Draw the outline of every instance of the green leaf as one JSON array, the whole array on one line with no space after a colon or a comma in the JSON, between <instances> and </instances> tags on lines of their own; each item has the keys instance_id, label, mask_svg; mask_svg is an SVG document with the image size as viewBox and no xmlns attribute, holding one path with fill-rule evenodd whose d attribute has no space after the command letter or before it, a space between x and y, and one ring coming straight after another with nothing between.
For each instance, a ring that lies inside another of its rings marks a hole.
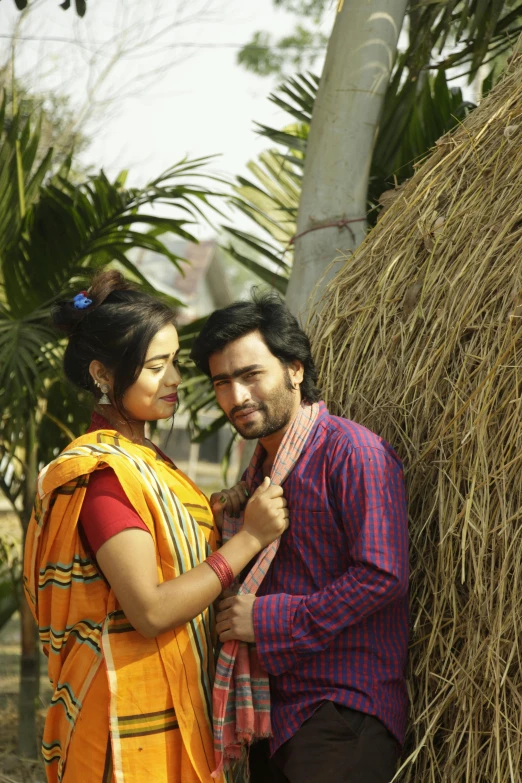
<instances>
[{"instance_id":1,"label":"green leaf","mask_svg":"<svg viewBox=\"0 0 522 783\"><path fill-rule=\"evenodd\" d=\"M285 296L288 284L288 279L246 256L237 251L231 244L226 249L235 260L258 276L263 281Z\"/></svg>"},{"instance_id":2,"label":"green leaf","mask_svg":"<svg viewBox=\"0 0 522 783\"><path fill-rule=\"evenodd\" d=\"M197 443L201 443L206 440L221 429L225 425L229 422L225 414L221 414L223 415L217 418L209 425L199 430L199 432L196 436L192 438L192 442Z\"/></svg>"},{"instance_id":3,"label":"green leaf","mask_svg":"<svg viewBox=\"0 0 522 783\"><path fill-rule=\"evenodd\" d=\"M224 226L225 230L229 232L233 236L239 239L245 244L250 247L270 261L282 268L287 274L290 270L288 265L284 262L281 251L277 256L275 250L271 249L267 242L248 234L245 232L237 230L230 226Z\"/></svg>"}]
</instances>

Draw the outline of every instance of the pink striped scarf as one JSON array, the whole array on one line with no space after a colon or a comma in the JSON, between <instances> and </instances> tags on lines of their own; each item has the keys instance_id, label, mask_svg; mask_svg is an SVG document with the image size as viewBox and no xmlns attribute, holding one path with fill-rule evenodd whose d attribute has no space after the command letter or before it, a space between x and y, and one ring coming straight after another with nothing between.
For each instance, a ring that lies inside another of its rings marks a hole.
<instances>
[{"instance_id":1,"label":"pink striped scarf","mask_svg":"<svg viewBox=\"0 0 522 783\"><path fill-rule=\"evenodd\" d=\"M237 641L228 641L223 646L218 657L213 695L214 744L216 767L213 777L218 777L224 768L228 768L231 760L240 758L243 747L249 745L256 739L271 736L270 709L270 698L268 676L260 666L255 645ZM270 475L272 483L282 485L293 469L302 452L319 412L319 404L302 405L280 444ZM279 547L279 538L262 551L237 594L256 594L259 587L272 562ZM258 443L246 474L247 487L251 490L257 467L264 454L264 448ZM225 516L223 527L223 541L230 539L241 527L243 520Z\"/></svg>"}]
</instances>

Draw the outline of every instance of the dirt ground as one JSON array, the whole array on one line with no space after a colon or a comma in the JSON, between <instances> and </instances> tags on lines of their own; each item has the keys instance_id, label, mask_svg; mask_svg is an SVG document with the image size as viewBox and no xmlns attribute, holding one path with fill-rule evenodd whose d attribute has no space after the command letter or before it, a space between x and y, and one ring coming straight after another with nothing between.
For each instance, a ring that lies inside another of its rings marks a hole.
<instances>
[{"instance_id":1,"label":"dirt ground","mask_svg":"<svg viewBox=\"0 0 522 783\"><path fill-rule=\"evenodd\" d=\"M0 783L45 783L46 779L44 765L40 757L37 761L21 758L17 753L17 736L18 724L17 695L1 693L0 698ZM45 717L45 709L43 708L39 711L38 720L38 728L39 732L38 743L40 743ZM4 667L4 652L0 649L0 666Z\"/></svg>"}]
</instances>

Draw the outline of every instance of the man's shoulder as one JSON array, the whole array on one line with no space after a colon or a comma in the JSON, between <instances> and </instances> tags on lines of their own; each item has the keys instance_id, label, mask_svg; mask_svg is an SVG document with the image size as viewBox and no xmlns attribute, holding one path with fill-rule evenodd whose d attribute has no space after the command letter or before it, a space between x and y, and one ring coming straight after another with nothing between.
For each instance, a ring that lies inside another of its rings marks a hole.
<instances>
[{"instance_id":1,"label":"man's shoulder","mask_svg":"<svg viewBox=\"0 0 522 783\"><path fill-rule=\"evenodd\" d=\"M357 422L338 416L331 414L326 410L319 423L319 427L322 434L325 445L338 448L346 448L351 450L358 449L375 449L387 451L391 449L390 445L380 436Z\"/></svg>"},{"instance_id":2,"label":"man's shoulder","mask_svg":"<svg viewBox=\"0 0 522 783\"><path fill-rule=\"evenodd\" d=\"M315 446L322 452L321 457L330 466L337 465L347 460L353 463L363 463L368 459L372 461L375 466L379 464L383 467L392 464L402 470L402 462L390 444L380 436L357 422L341 417L332 415L324 408L317 430L317 440Z\"/></svg>"}]
</instances>

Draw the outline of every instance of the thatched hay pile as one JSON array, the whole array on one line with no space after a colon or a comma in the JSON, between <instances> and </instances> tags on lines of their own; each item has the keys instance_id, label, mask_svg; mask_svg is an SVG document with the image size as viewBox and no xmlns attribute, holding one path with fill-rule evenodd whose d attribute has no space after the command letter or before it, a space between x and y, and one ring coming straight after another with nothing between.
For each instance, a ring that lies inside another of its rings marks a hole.
<instances>
[{"instance_id":1,"label":"thatched hay pile","mask_svg":"<svg viewBox=\"0 0 522 783\"><path fill-rule=\"evenodd\" d=\"M499 783L522 780L522 55L513 59L503 82L454 134L443 138L430 158L403 189L362 246L329 287L312 335L323 388L331 411L355 419L390 440L405 461L410 502L412 579L411 583L412 637L410 672L412 716L407 752L413 755L399 777L401 781Z\"/></svg>"}]
</instances>

